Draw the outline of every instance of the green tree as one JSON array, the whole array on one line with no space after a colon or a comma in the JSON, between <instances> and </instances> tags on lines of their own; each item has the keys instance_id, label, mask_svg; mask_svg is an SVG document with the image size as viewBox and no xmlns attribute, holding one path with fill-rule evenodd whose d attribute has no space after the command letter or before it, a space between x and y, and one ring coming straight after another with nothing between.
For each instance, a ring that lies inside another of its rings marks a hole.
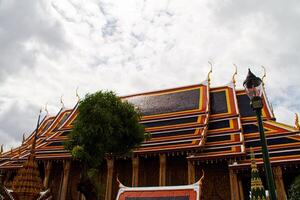
<instances>
[{"instance_id":1,"label":"green tree","mask_svg":"<svg viewBox=\"0 0 300 200\"><path fill-rule=\"evenodd\" d=\"M293 183L290 187L288 193L289 200L299 200L300 198L300 175L296 177Z\"/></svg>"},{"instance_id":2,"label":"green tree","mask_svg":"<svg viewBox=\"0 0 300 200\"><path fill-rule=\"evenodd\" d=\"M126 101L123 101L112 92L106 92L100 91L93 94L87 94L84 99L79 102L78 109L79 113L74 124L73 129L68 136L69 139L64 146L71 151L72 156L82 162L83 166L84 175L81 180L81 184L79 188L84 194L85 186L89 188L90 194L93 193L98 194L101 186L97 185L95 179L96 173L105 158L129 153L132 149L138 147L145 138L144 131L144 127L139 122L141 115L134 107L134 106ZM91 185L93 185L95 189L90 189ZM92 200L92 197L87 198Z\"/></svg>"}]
</instances>

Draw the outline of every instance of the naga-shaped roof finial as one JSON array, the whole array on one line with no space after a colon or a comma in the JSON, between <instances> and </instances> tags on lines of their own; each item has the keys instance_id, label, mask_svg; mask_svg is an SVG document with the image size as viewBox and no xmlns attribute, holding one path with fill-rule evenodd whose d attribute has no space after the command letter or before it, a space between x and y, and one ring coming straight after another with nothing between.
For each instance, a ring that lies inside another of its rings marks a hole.
<instances>
[{"instance_id":1,"label":"naga-shaped roof finial","mask_svg":"<svg viewBox=\"0 0 300 200\"><path fill-rule=\"evenodd\" d=\"M60 102L62 106L63 110L65 107L63 100L63 95L61 95Z\"/></svg>"},{"instance_id":2,"label":"naga-shaped roof finial","mask_svg":"<svg viewBox=\"0 0 300 200\"><path fill-rule=\"evenodd\" d=\"M300 130L299 117L297 113L295 113L295 128L299 130Z\"/></svg>"},{"instance_id":3,"label":"naga-shaped roof finial","mask_svg":"<svg viewBox=\"0 0 300 200\"><path fill-rule=\"evenodd\" d=\"M40 124L40 119L42 111L42 107L39 112L38 120L37 123L36 130L35 130L32 144L31 149L31 154L34 154L35 152L36 143L38 134L38 132Z\"/></svg>"},{"instance_id":4,"label":"naga-shaped roof finial","mask_svg":"<svg viewBox=\"0 0 300 200\"><path fill-rule=\"evenodd\" d=\"M25 133L23 133L22 142L23 145L25 141Z\"/></svg>"},{"instance_id":5,"label":"naga-shaped roof finial","mask_svg":"<svg viewBox=\"0 0 300 200\"><path fill-rule=\"evenodd\" d=\"M203 169L202 170L202 175L199 181L199 191L200 189L199 194L199 199L202 199L203 195L203 180L205 176L205 173Z\"/></svg>"},{"instance_id":6,"label":"naga-shaped roof finial","mask_svg":"<svg viewBox=\"0 0 300 200\"><path fill-rule=\"evenodd\" d=\"M264 66L260 66L263 68L264 73L261 79L262 79L262 83L264 87L265 81L264 80L266 77L266 68Z\"/></svg>"},{"instance_id":7,"label":"naga-shaped roof finial","mask_svg":"<svg viewBox=\"0 0 300 200\"><path fill-rule=\"evenodd\" d=\"M116 177L119 188L125 187L121 182L119 179L119 175L117 173L117 177Z\"/></svg>"},{"instance_id":8,"label":"naga-shaped roof finial","mask_svg":"<svg viewBox=\"0 0 300 200\"><path fill-rule=\"evenodd\" d=\"M210 71L208 73L207 77L208 85L210 85L211 77L213 65L211 61L208 61L208 62L210 66Z\"/></svg>"},{"instance_id":9,"label":"naga-shaped roof finial","mask_svg":"<svg viewBox=\"0 0 300 200\"><path fill-rule=\"evenodd\" d=\"M234 87L236 86L236 81L235 77L237 76L237 65L233 63L233 65L235 68L234 75L233 73L232 80Z\"/></svg>"},{"instance_id":10,"label":"naga-shaped roof finial","mask_svg":"<svg viewBox=\"0 0 300 200\"><path fill-rule=\"evenodd\" d=\"M80 101L80 97L78 93L79 86L78 88L77 86L76 91L76 96L78 100L78 103Z\"/></svg>"},{"instance_id":11,"label":"naga-shaped roof finial","mask_svg":"<svg viewBox=\"0 0 300 200\"><path fill-rule=\"evenodd\" d=\"M48 101L45 105L45 108L44 109L46 113L46 117L47 116L49 115L48 106Z\"/></svg>"}]
</instances>

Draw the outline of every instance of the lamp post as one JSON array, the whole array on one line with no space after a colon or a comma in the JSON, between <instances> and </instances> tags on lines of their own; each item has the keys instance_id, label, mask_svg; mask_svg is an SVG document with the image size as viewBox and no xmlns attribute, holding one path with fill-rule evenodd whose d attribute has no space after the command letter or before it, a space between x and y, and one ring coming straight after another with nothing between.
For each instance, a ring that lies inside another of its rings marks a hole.
<instances>
[{"instance_id":1,"label":"lamp post","mask_svg":"<svg viewBox=\"0 0 300 200\"><path fill-rule=\"evenodd\" d=\"M253 110L255 111L258 123L258 125L260 136L264 166L266 174L267 184L269 191L270 196L270 200L277 200L276 196L274 182L272 171L269 158L269 154L265 135L263 125L262 118L261 116L262 112L263 104L261 96L263 91L262 82L262 80L254 75L249 69L247 77L243 84L245 88L246 92L250 99L250 103Z\"/></svg>"}]
</instances>

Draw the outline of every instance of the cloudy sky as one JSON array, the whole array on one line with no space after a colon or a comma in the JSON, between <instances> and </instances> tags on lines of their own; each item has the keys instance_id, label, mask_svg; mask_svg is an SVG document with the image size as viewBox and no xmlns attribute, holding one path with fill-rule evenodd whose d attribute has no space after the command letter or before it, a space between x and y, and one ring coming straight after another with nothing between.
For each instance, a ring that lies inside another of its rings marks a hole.
<instances>
[{"instance_id":1,"label":"cloudy sky","mask_svg":"<svg viewBox=\"0 0 300 200\"><path fill-rule=\"evenodd\" d=\"M300 1L273 1L247 0L242 1L218 0L191 0L187 1L177 0L88 0L0 0L0 143L4 143L6 149L19 144L23 133L28 134L34 129L39 108L47 103L50 114L56 114L61 107L60 100L61 94L66 107L73 107L76 102L75 93L77 86L80 96L103 89L113 90L122 95L199 83L204 80L209 69L207 61L212 60L214 64L212 79L212 86L226 85L231 79L234 69L232 62L238 65L237 87L241 87L249 66L259 76L263 75L262 64L267 70L266 89L273 106L278 121L294 125L294 112L300 112L300 37Z\"/></svg>"}]
</instances>

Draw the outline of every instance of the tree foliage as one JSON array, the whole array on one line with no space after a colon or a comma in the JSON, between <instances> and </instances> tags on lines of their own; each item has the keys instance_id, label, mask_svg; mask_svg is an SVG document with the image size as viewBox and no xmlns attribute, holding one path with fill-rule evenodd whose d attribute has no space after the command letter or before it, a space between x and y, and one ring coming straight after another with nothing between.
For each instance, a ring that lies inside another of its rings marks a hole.
<instances>
[{"instance_id":1,"label":"tree foliage","mask_svg":"<svg viewBox=\"0 0 300 200\"><path fill-rule=\"evenodd\" d=\"M93 94L87 94L84 99L79 102L78 109L79 113L75 122L73 129L69 135L69 140L66 144L66 148L70 150L72 154L72 156L86 163L88 168L95 168L99 167L105 156L120 155L128 152L132 149L138 147L144 139L144 127L138 123L141 115L135 110L134 106L126 101L123 101L112 92L106 92L100 91Z\"/></svg>"},{"instance_id":2,"label":"tree foliage","mask_svg":"<svg viewBox=\"0 0 300 200\"><path fill-rule=\"evenodd\" d=\"M293 183L290 187L288 193L289 200L299 200L300 198L300 175L296 177Z\"/></svg>"}]
</instances>

